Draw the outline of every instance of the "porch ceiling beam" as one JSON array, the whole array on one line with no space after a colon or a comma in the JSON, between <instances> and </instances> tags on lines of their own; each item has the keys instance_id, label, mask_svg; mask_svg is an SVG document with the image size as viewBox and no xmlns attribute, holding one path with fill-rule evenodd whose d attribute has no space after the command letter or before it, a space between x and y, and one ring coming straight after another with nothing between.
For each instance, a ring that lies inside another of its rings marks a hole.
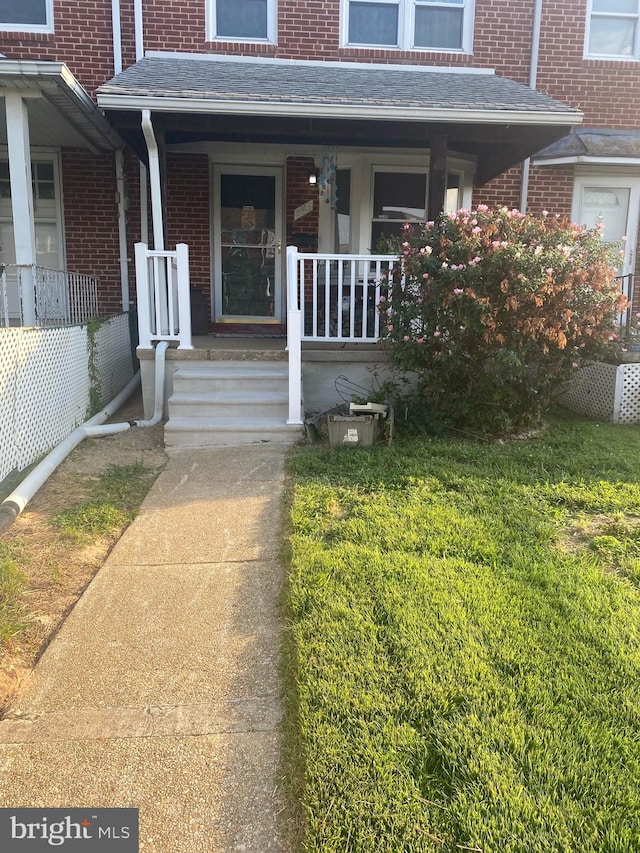
<instances>
[{"instance_id":1,"label":"porch ceiling beam","mask_svg":"<svg viewBox=\"0 0 640 853\"><path fill-rule=\"evenodd\" d=\"M442 132L436 132L431 135L431 141L429 163L428 198L428 207L427 214L429 220L435 220L444 209L447 180L447 134Z\"/></svg>"},{"instance_id":2,"label":"porch ceiling beam","mask_svg":"<svg viewBox=\"0 0 640 853\"><path fill-rule=\"evenodd\" d=\"M478 154L478 166L476 176L476 182L480 185L486 183L537 152L547 144L544 140L550 137L539 136L532 127L530 138L526 141L508 142L498 147L494 146ZM561 138L562 134L555 138Z\"/></svg>"}]
</instances>

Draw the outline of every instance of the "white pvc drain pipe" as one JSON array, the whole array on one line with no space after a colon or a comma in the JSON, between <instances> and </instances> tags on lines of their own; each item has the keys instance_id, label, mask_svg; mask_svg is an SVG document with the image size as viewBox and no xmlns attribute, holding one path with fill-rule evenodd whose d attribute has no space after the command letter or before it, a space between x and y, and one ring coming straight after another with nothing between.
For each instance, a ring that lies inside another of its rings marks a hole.
<instances>
[{"instance_id":1,"label":"white pvc drain pipe","mask_svg":"<svg viewBox=\"0 0 640 853\"><path fill-rule=\"evenodd\" d=\"M29 501L56 469L79 443L87 437L101 437L125 431L135 426L144 427L154 426L162 420L164 405L165 355L168 344L165 340L157 344L155 355L155 406L152 419L109 424L103 424L110 417L123 405L140 383L139 370L123 390L100 412L77 428L50 452L21 483L0 505L0 535L8 529L22 512Z\"/></svg>"}]
</instances>

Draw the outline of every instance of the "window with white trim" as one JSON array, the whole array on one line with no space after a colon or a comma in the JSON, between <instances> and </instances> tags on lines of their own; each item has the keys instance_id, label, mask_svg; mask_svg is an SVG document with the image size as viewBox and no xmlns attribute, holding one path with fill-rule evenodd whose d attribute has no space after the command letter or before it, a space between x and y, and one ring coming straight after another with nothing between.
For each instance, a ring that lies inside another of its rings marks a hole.
<instances>
[{"instance_id":1,"label":"window with white trim","mask_svg":"<svg viewBox=\"0 0 640 853\"><path fill-rule=\"evenodd\" d=\"M277 0L207 0L207 39L211 41L218 40L261 42L265 41L271 43L276 43Z\"/></svg>"},{"instance_id":2,"label":"window with white trim","mask_svg":"<svg viewBox=\"0 0 640 853\"><path fill-rule=\"evenodd\" d=\"M404 223L424 224L427 217L427 174L425 170L384 167L374 168L373 177L373 201L371 227L371 251L377 251L380 240L387 240L402 236ZM445 198L445 212L456 211L461 204L462 175L456 172L448 171Z\"/></svg>"},{"instance_id":3,"label":"window with white trim","mask_svg":"<svg viewBox=\"0 0 640 853\"><path fill-rule=\"evenodd\" d=\"M466 52L472 51L474 0L342 0L343 44L355 46L384 47L408 50L412 49Z\"/></svg>"},{"instance_id":4,"label":"window with white trim","mask_svg":"<svg viewBox=\"0 0 640 853\"><path fill-rule=\"evenodd\" d=\"M0 31L39 32L53 32L53 0L1 0L0 5Z\"/></svg>"},{"instance_id":5,"label":"window with white trim","mask_svg":"<svg viewBox=\"0 0 640 853\"><path fill-rule=\"evenodd\" d=\"M585 52L587 56L620 59L640 59L640 0L589 0L588 20Z\"/></svg>"},{"instance_id":6,"label":"window with white trim","mask_svg":"<svg viewBox=\"0 0 640 853\"><path fill-rule=\"evenodd\" d=\"M53 269L63 269L63 245L58 160L55 155L42 155L31 161L33 202L36 246L36 260L39 265ZM9 162L0 155L0 264L15 264Z\"/></svg>"}]
</instances>

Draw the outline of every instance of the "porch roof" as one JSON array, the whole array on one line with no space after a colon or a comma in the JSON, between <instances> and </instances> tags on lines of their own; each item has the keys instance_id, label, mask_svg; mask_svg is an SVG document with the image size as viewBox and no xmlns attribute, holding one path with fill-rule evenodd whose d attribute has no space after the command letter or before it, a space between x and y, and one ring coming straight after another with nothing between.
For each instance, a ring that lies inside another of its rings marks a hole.
<instances>
[{"instance_id":1,"label":"porch roof","mask_svg":"<svg viewBox=\"0 0 640 853\"><path fill-rule=\"evenodd\" d=\"M633 165L640 165L640 129L621 129L589 127L572 128L569 135L538 152L533 160L537 166L579 163Z\"/></svg>"},{"instance_id":2,"label":"porch roof","mask_svg":"<svg viewBox=\"0 0 640 853\"><path fill-rule=\"evenodd\" d=\"M18 92L23 96L27 105L29 120L30 141L32 145L45 146L87 148L94 152L105 152L124 147L124 143L96 104L64 63L55 61L0 59L0 144L7 144L7 138L4 95L7 91Z\"/></svg>"},{"instance_id":3,"label":"porch roof","mask_svg":"<svg viewBox=\"0 0 640 853\"><path fill-rule=\"evenodd\" d=\"M343 145L362 145L428 148L432 131L447 133L450 149L477 156L479 181L484 182L561 137L582 120L582 112L495 73L489 69L461 69L336 62L317 62L210 55L153 53L143 58L98 89L98 102L139 152L145 152L131 112L148 109L154 112L154 123L162 126L171 142L208 138L247 141L282 141Z\"/></svg>"}]
</instances>

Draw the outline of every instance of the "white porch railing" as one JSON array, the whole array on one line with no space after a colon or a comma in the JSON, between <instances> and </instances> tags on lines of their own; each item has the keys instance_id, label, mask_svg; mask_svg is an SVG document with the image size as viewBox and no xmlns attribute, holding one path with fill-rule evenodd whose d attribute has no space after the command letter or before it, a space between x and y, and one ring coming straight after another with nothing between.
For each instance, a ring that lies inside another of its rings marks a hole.
<instances>
[{"instance_id":1,"label":"white porch railing","mask_svg":"<svg viewBox=\"0 0 640 853\"><path fill-rule=\"evenodd\" d=\"M136 243L135 250L139 335L139 343L141 347L150 348L153 341L178 341L178 349L193 349L191 335L189 260L188 245L178 244L175 251L163 251L149 250L145 243Z\"/></svg>"},{"instance_id":2,"label":"white porch railing","mask_svg":"<svg viewBox=\"0 0 640 853\"><path fill-rule=\"evenodd\" d=\"M287 247L287 344L289 355L289 423L302 423L302 393L301 342L308 341L342 343L369 343L378 341L382 319L379 310L380 299L388 290L400 263L396 255L356 255L299 253L296 247Z\"/></svg>"},{"instance_id":3,"label":"white porch railing","mask_svg":"<svg viewBox=\"0 0 640 853\"><path fill-rule=\"evenodd\" d=\"M96 277L63 270L55 270L35 265L11 265L0 266L0 324L4 326L62 326L80 323L98 315L98 293L99 281Z\"/></svg>"}]
</instances>

